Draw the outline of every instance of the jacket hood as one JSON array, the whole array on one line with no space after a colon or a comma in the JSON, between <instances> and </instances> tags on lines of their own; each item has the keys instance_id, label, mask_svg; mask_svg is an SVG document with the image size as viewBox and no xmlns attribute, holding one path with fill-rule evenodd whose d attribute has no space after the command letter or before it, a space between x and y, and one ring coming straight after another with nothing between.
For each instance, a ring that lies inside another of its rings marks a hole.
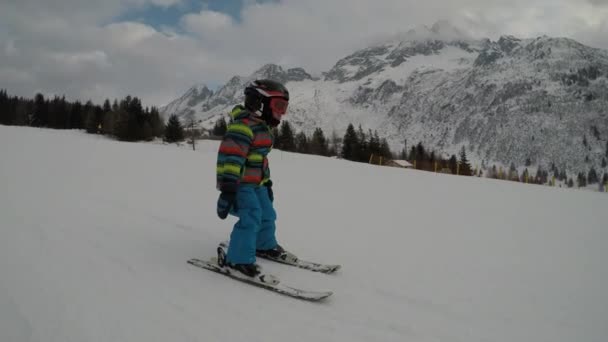
<instances>
[{"instance_id":1,"label":"jacket hood","mask_svg":"<svg viewBox=\"0 0 608 342\"><path fill-rule=\"evenodd\" d=\"M247 110L244 106L240 105L236 105L232 110L230 113L230 115L233 120L242 119L250 116L251 112Z\"/></svg>"}]
</instances>

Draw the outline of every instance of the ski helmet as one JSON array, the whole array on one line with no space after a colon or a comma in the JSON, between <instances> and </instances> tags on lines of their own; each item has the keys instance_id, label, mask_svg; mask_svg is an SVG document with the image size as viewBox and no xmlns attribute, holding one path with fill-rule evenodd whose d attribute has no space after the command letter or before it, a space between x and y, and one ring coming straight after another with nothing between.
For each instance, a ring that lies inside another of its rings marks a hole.
<instances>
[{"instance_id":1,"label":"ski helmet","mask_svg":"<svg viewBox=\"0 0 608 342\"><path fill-rule=\"evenodd\" d=\"M261 80L256 80L247 85L244 92L245 96L245 107L254 112L260 111L262 119L266 121L271 126L278 126L282 117L286 112L289 99L289 93L283 84L272 80L265 79Z\"/></svg>"}]
</instances>

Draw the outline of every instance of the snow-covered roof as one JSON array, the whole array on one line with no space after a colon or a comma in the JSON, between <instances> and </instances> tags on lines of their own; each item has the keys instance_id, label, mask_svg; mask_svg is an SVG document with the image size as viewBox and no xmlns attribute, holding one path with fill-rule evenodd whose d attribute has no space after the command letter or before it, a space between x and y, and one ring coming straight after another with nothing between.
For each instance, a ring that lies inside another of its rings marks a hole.
<instances>
[{"instance_id":1,"label":"snow-covered roof","mask_svg":"<svg viewBox=\"0 0 608 342\"><path fill-rule=\"evenodd\" d=\"M394 163L402 167L412 167L413 165L407 161L405 160L392 160Z\"/></svg>"}]
</instances>

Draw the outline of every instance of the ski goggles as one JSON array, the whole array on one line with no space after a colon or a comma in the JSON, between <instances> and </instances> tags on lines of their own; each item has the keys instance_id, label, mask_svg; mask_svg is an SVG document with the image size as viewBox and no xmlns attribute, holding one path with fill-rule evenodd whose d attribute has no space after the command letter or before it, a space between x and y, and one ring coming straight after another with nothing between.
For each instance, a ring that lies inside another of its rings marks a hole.
<instances>
[{"instance_id":1,"label":"ski goggles","mask_svg":"<svg viewBox=\"0 0 608 342\"><path fill-rule=\"evenodd\" d=\"M288 100L285 99L281 97L273 97L270 99L269 106L273 115L276 119L280 119L282 115L286 113L288 105Z\"/></svg>"}]
</instances>

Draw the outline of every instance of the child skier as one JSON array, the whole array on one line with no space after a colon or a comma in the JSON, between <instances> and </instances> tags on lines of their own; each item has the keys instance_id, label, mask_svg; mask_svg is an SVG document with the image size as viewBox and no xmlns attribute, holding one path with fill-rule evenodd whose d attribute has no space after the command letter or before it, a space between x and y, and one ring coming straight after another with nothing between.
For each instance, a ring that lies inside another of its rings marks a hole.
<instances>
[{"instance_id":1,"label":"child skier","mask_svg":"<svg viewBox=\"0 0 608 342\"><path fill-rule=\"evenodd\" d=\"M229 213L239 218L232 231L225 261L225 265L253 278L261 272L256 262L256 254L276 257L285 252L277 242L275 235L275 227L276 213L273 207L273 193L267 156L273 145L272 127L278 126L282 117L286 112L289 99L289 92L281 83L270 80L257 80L250 83L244 90L245 97L244 106L236 105L230 114L232 119L227 127L227 131L219 148L217 163L217 189L221 192L217 204L217 215L224 220Z\"/></svg>"}]
</instances>

